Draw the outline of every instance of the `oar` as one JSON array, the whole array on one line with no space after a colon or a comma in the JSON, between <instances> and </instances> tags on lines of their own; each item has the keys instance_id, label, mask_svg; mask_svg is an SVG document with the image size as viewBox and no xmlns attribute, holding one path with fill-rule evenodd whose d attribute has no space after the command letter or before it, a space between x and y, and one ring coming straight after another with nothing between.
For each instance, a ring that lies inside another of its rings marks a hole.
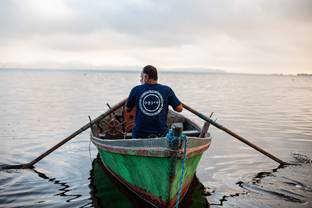
<instances>
[{"instance_id":1,"label":"oar","mask_svg":"<svg viewBox=\"0 0 312 208\"><path fill-rule=\"evenodd\" d=\"M278 163L283 166L286 165L291 165L288 163L283 161L271 154L261 148L250 142L244 138L233 132L225 127L221 125L209 118L195 110L185 104L183 104L183 107L199 117L204 120L208 122L214 126L222 130L239 140L253 148L270 158Z\"/></svg>"},{"instance_id":2,"label":"oar","mask_svg":"<svg viewBox=\"0 0 312 208\"><path fill-rule=\"evenodd\" d=\"M104 113L93 120L89 122L85 125L76 131L71 134L71 135L67 137L57 144L39 156L32 161L28 163L16 165L11 165L3 166L0 168L5 169L20 169L33 168L34 164L35 164L54 151L64 144L69 141L73 138L89 128L95 123L104 118L112 113L116 110L124 105L127 99L125 99L123 100L114 106Z\"/></svg>"}]
</instances>

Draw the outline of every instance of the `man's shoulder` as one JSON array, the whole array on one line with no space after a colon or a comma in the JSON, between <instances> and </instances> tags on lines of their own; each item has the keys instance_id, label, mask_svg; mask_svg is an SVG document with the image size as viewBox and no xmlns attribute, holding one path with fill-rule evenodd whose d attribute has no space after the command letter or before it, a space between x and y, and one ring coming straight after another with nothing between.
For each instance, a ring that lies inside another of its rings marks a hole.
<instances>
[{"instance_id":1,"label":"man's shoulder","mask_svg":"<svg viewBox=\"0 0 312 208\"><path fill-rule=\"evenodd\" d=\"M171 87L167 85L161 84L159 84L160 88L164 91L168 92L172 91Z\"/></svg>"},{"instance_id":2,"label":"man's shoulder","mask_svg":"<svg viewBox=\"0 0 312 208\"><path fill-rule=\"evenodd\" d=\"M135 86L131 89L133 90L131 91L138 92L149 90L163 91L167 92L172 91L171 87L167 86L169 85L159 84L159 83L157 84L152 87L149 86L145 84Z\"/></svg>"},{"instance_id":3,"label":"man's shoulder","mask_svg":"<svg viewBox=\"0 0 312 208\"><path fill-rule=\"evenodd\" d=\"M132 90L137 90L142 89L142 85L137 85L133 87Z\"/></svg>"},{"instance_id":4,"label":"man's shoulder","mask_svg":"<svg viewBox=\"0 0 312 208\"><path fill-rule=\"evenodd\" d=\"M158 84L161 88L166 89L171 89L168 85L160 84Z\"/></svg>"}]
</instances>

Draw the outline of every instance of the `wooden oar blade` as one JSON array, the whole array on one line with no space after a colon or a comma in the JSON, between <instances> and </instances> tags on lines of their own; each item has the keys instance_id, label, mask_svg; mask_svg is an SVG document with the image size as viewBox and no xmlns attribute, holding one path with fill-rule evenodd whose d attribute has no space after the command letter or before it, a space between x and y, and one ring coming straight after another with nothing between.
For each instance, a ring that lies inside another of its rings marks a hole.
<instances>
[{"instance_id":1,"label":"wooden oar blade","mask_svg":"<svg viewBox=\"0 0 312 208\"><path fill-rule=\"evenodd\" d=\"M17 169L31 169L34 167L29 163L25 163L27 164L10 165L4 164L0 165L0 171L2 170Z\"/></svg>"}]
</instances>

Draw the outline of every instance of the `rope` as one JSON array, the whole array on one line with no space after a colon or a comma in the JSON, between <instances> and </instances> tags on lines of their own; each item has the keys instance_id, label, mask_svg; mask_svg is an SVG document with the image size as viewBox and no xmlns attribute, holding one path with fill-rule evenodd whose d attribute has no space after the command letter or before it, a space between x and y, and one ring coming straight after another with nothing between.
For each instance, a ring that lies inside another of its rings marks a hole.
<instances>
[{"instance_id":1,"label":"rope","mask_svg":"<svg viewBox=\"0 0 312 208\"><path fill-rule=\"evenodd\" d=\"M179 203L180 199L181 192L182 190L182 186L183 180L185 169L186 153L187 141L187 137L184 135L182 135L181 138L181 140L184 140L184 154L182 162L182 171L179 181L178 195L177 197L176 206L174 207L178 208Z\"/></svg>"},{"instance_id":2,"label":"rope","mask_svg":"<svg viewBox=\"0 0 312 208\"><path fill-rule=\"evenodd\" d=\"M91 150L91 138L89 141L89 156L91 164L92 166L92 160L91 157L92 159Z\"/></svg>"},{"instance_id":3,"label":"rope","mask_svg":"<svg viewBox=\"0 0 312 208\"><path fill-rule=\"evenodd\" d=\"M177 199L176 203L175 208L178 208L181 195L182 187L183 183L183 179L185 170L186 152L187 146L187 136L186 136L182 134L178 137L174 136L173 131L170 129L167 134L166 137L169 142L170 146L176 147L179 143L180 141L184 141L184 153L182 163L182 170L181 175L179 179L179 183Z\"/></svg>"},{"instance_id":4,"label":"rope","mask_svg":"<svg viewBox=\"0 0 312 208\"><path fill-rule=\"evenodd\" d=\"M90 137L89 144L89 156L91 164L92 167L91 151L91 139ZM90 124L90 127L92 135L94 135L93 132L92 124L92 120L90 116L88 116Z\"/></svg>"}]
</instances>

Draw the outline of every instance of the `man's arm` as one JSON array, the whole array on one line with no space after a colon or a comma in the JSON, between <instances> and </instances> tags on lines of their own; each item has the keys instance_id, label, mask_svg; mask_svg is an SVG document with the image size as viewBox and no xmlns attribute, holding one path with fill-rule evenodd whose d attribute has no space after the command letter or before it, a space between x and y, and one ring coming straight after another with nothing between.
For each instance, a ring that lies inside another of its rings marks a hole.
<instances>
[{"instance_id":1,"label":"man's arm","mask_svg":"<svg viewBox=\"0 0 312 208\"><path fill-rule=\"evenodd\" d=\"M176 96L173 90L169 87L169 96L168 100L170 106L171 105L175 111L180 112L182 112L183 108L183 104L182 103Z\"/></svg>"},{"instance_id":2,"label":"man's arm","mask_svg":"<svg viewBox=\"0 0 312 208\"><path fill-rule=\"evenodd\" d=\"M131 112L131 111L135 105L135 91L133 87L129 94L126 104L126 108L125 108L127 112Z\"/></svg>"}]
</instances>

